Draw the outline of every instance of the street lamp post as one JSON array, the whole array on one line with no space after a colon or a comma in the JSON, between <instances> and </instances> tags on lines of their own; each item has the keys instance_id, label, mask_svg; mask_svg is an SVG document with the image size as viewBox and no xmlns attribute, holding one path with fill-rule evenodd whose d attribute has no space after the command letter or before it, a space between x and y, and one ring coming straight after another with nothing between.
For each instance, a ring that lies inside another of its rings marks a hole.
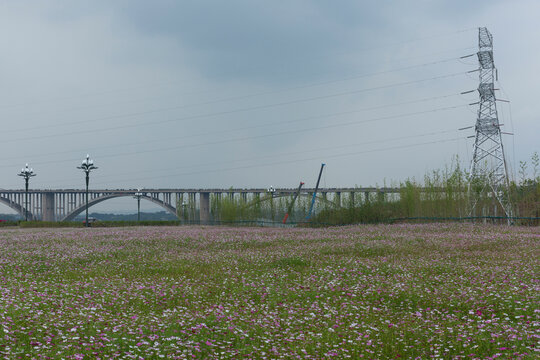
<instances>
[{"instance_id":1,"label":"street lamp post","mask_svg":"<svg viewBox=\"0 0 540 360\"><path fill-rule=\"evenodd\" d=\"M137 199L138 210L137 217L137 221L140 222L140 201L142 196L144 196L144 194L140 191L143 189L138 189L138 191L134 194L134 198Z\"/></svg>"},{"instance_id":2,"label":"street lamp post","mask_svg":"<svg viewBox=\"0 0 540 360\"><path fill-rule=\"evenodd\" d=\"M37 175L33 172L33 169L28 167L27 163L25 166L18 175L18 176L22 176L25 180L25 221L28 221L28 196L29 178Z\"/></svg>"},{"instance_id":3,"label":"street lamp post","mask_svg":"<svg viewBox=\"0 0 540 360\"><path fill-rule=\"evenodd\" d=\"M88 215L88 195L89 179L89 175L92 169L93 170L99 168L93 165L93 160L89 159L89 155L87 155L86 159L82 161L82 162L81 166L77 167L78 169L82 169L86 176L86 211L85 226L89 228Z\"/></svg>"},{"instance_id":4,"label":"street lamp post","mask_svg":"<svg viewBox=\"0 0 540 360\"><path fill-rule=\"evenodd\" d=\"M274 212L274 196L276 192L276 189L271 185L268 189L267 191L270 195L270 208L272 221L274 221L275 217Z\"/></svg>"}]
</instances>

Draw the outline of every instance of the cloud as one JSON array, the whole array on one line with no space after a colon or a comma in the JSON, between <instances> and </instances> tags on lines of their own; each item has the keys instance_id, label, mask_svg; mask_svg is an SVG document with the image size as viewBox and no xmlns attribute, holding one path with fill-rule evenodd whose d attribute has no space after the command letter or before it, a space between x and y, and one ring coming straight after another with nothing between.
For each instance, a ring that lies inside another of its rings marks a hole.
<instances>
[{"instance_id":1,"label":"cloud","mask_svg":"<svg viewBox=\"0 0 540 360\"><path fill-rule=\"evenodd\" d=\"M38 173L34 185L42 187L79 187L81 178L75 167L88 151L100 166L93 181L99 187L177 187L284 186L316 175L320 162L328 162L328 186L374 185L388 179L400 180L410 176L420 177L427 169L445 166L457 152L466 160L471 144L436 141L459 135L446 133L415 138L414 135L440 132L474 124L476 109L466 105L476 100L476 93L466 97L458 93L477 87L476 74L463 74L476 67L475 59L455 60L460 56L476 52L476 26L487 24L495 37L495 57L504 89L511 97L515 121L518 159L538 150L534 72L539 53L534 38L538 5L530 1L507 2L429 1L383 2L336 1L98 1L76 2L64 0L34 3L2 2L0 10L0 45L5 50L0 58L0 114L5 138L0 147L3 188L20 186L18 177L9 175L29 161ZM412 145L433 141L433 145ZM462 106L451 110L440 109L454 106Z\"/></svg>"},{"instance_id":2,"label":"cloud","mask_svg":"<svg viewBox=\"0 0 540 360\"><path fill-rule=\"evenodd\" d=\"M289 2L245 1L160 2L131 1L119 15L142 36L167 37L186 49L191 65L207 77L218 80L285 81L290 78L299 79L335 71L341 67L338 54L342 53L361 37L367 38L372 35L367 33L367 24L373 22L368 13L355 2L343 2L337 7L327 3L303 1ZM343 73L348 69L340 69Z\"/></svg>"}]
</instances>

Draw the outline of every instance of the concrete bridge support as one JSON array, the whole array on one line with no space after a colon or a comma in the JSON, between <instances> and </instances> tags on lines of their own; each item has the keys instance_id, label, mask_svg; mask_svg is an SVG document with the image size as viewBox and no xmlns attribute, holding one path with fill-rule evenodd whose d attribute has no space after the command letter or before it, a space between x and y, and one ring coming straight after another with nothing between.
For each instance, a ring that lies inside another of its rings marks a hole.
<instances>
[{"instance_id":1,"label":"concrete bridge support","mask_svg":"<svg viewBox=\"0 0 540 360\"><path fill-rule=\"evenodd\" d=\"M341 199L341 192L336 192L335 195L335 203L338 208L341 207L342 204Z\"/></svg>"},{"instance_id":2,"label":"concrete bridge support","mask_svg":"<svg viewBox=\"0 0 540 360\"><path fill-rule=\"evenodd\" d=\"M196 201L197 193L195 192L189 192L189 219L191 222L195 222L199 219L196 218Z\"/></svg>"},{"instance_id":3,"label":"concrete bridge support","mask_svg":"<svg viewBox=\"0 0 540 360\"><path fill-rule=\"evenodd\" d=\"M201 192L199 195L199 215L200 223L203 224L209 224L210 218L210 193L206 192Z\"/></svg>"},{"instance_id":4,"label":"concrete bridge support","mask_svg":"<svg viewBox=\"0 0 540 360\"><path fill-rule=\"evenodd\" d=\"M45 221L52 222L56 221L55 210L55 194L52 192L42 193L42 221Z\"/></svg>"}]
</instances>

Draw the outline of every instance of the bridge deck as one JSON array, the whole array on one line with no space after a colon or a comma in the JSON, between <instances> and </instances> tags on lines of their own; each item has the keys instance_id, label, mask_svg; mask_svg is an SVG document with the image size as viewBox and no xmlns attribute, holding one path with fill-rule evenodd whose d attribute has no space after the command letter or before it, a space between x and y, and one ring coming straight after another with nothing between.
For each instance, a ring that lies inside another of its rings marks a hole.
<instances>
[{"instance_id":1,"label":"bridge deck","mask_svg":"<svg viewBox=\"0 0 540 360\"><path fill-rule=\"evenodd\" d=\"M153 193L240 193L264 193L269 191L265 188L230 188L226 189L216 188L190 188L172 189L160 188L158 189L89 189L89 193L94 193L128 194L132 194L136 192ZM358 192L360 193L367 192L400 193L400 188L396 187L355 187L353 188L319 188L318 192L328 192L332 193L343 192ZM27 193L85 193L86 189L29 189ZM25 189L0 189L0 193L25 193ZM293 193L297 191L297 188L276 188L275 191L282 193ZM303 188L301 192L313 192L315 188Z\"/></svg>"},{"instance_id":2,"label":"bridge deck","mask_svg":"<svg viewBox=\"0 0 540 360\"><path fill-rule=\"evenodd\" d=\"M210 195L221 196L225 195L233 197L239 194L245 201L255 199L260 196L266 196L270 192L265 188L178 188L174 189L166 188L156 189L92 189L88 191L88 207L113 198L133 196L138 192L143 193L142 198L163 207L167 211L178 217L177 208L179 204L190 203L200 214L201 219L208 219L210 214ZM10 207L23 216L28 213L30 219L40 219L48 221L56 221L71 220L86 209L86 189L29 189L27 197L24 189L0 189L0 202ZM351 199L361 193L367 202L373 193L383 198L385 193L391 195L400 193L401 189L397 187L340 187L338 188L318 188L319 200L327 203L332 202L335 206L340 206L342 199L342 194L348 194ZM287 196L296 193L297 188L275 188L272 196L279 197ZM313 188L302 188L301 196L310 196L316 190ZM334 200L330 201L327 197L334 194Z\"/></svg>"}]
</instances>

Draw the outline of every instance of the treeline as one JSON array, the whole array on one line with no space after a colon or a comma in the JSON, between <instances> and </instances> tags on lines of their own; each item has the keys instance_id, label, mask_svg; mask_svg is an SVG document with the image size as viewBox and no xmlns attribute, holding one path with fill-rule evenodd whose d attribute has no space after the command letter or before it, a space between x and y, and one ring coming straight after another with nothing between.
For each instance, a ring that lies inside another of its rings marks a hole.
<instances>
[{"instance_id":1,"label":"treeline","mask_svg":"<svg viewBox=\"0 0 540 360\"><path fill-rule=\"evenodd\" d=\"M365 201L359 204L350 202L350 206L332 209L324 209L314 218L314 222L334 224L389 222L410 220L427 221L461 220L488 221L502 223L507 222L505 211L493 194L485 179L475 179L475 183L469 184L469 174L461 168L457 158L451 166L441 170L437 170L425 175L422 182L411 179L407 180L399 185L400 191L398 198L377 197L375 201ZM531 158L531 173L527 172L528 166L526 162L520 162L520 180L510 182L508 193L503 194L510 200L513 218L512 222L519 224L539 224L540 210L540 163L537 152Z\"/></svg>"},{"instance_id":2,"label":"treeline","mask_svg":"<svg viewBox=\"0 0 540 360\"><path fill-rule=\"evenodd\" d=\"M400 188L399 194L343 194L329 198L324 197L324 193L317 194L322 198L317 201L314 213L308 223L314 225L340 225L358 223L374 223L417 220L415 221L474 220L484 220L503 223L507 221L503 209L485 182L479 179L469 186L469 176L456 157L450 166L426 174L422 180L409 179L399 184L390 186ZM281 222L292 200L292 196L274 198L272 194L267 193L249 199L241 196L214 195L210 200L211 208L211 223L224 224L239 224L244 223L253 224L269 222L276 223ZM516 224L539 224L540 208L540 176L538 156L535 152L532 158L530 171L527 163L522 162L520 166L520 180L511 182L508 197L511 203ZM305 194L298 198L289 217L289 222L305 224L312 198ZM196 218L191 220L189 211L179 215L186 222L196 222ZM188 204L188 210L196 204Z\"/></svg>"}]
</instances>

